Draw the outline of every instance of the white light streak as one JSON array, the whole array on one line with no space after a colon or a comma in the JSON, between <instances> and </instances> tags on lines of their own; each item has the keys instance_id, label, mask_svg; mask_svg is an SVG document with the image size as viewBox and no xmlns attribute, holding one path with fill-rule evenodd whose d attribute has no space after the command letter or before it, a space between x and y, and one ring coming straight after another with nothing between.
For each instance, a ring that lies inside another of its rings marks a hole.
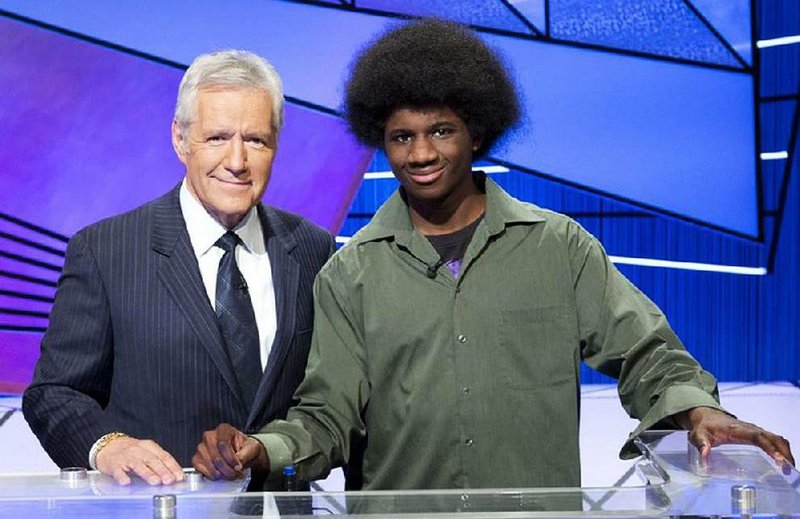
<instances>
[{"instance_id":1,"label":"white light streak","mask_svg":"<svg viewBox=\"0 0 800 519\"><path fill-rule=\"evenodd\" d=\"M509 169L503 166L498 166L477 166L472 168L473 171L482 171L488 174L508 173ZM393 179L395 175L390 171L378 171L374 172L366 172L363 177L365 180L380 179Z\"/></svg>"},{"instance_id":2,"label":"white light streak","mask_svg":"<svg viewBox=\"0 0 800 519\"><path fill-rule=\"evenodd\" d=\"M762 267L749 267L702 263L649 259L651 258L642 258L615 256L608 256L613 263L618 264L663 268L668 268L684 270L725 273L743 275L762 276L767 274L767 269ZM346 244L352 237L341 236L335 237L336 243Z\"/></svg>"},{"instance_id":3,"label":"white light streak","mask_svg":"<svg viewBox=\"0 0 800 519\"><path fill-rule=\"evenodd\" d=\"M788 151L777 151L775 152L764 152L760 154L761 160L780 160L788 158Z\"/></svg>"},{"instance_id":4,"label":"white light streak","mask_svg":"<svg viewBox=\"0 0 800 519\"><path fill-rule=\"evenodd\" d=\"M800 35L794 35L792 36L788 36L764 40L760 40L756 42L757 47L761 49L770 47L793 44L800 43Z\"/></svg>"},{"instance_id":5,"label":"white light streak","mask_svg":"<svg viewBox=\"0 0 800 519\"><path fill-rule=\"evenodd\" d=\"M612 262L619 264L635 265L639 266L669 268L687 270L726 273L744 275L753 275L762 276L767 274L767 269L762 267L749 267L702 263L649 259L651 258L640 258L616 256L609 256Z\"/></svg>"}]
</instances>

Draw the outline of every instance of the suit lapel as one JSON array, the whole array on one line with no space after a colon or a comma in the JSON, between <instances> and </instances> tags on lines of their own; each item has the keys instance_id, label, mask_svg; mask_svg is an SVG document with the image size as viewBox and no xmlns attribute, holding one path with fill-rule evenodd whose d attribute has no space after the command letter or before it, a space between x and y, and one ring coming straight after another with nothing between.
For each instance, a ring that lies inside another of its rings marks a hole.
<instances>
[{"instance_id":1,"label":"suit lapel","mask_svg":"<svg viewBox=\"0 0 800 519\"><path fill-rule=\"evenodd\" d=\"M152 248L164 257L160 265L157 275L183 313L191 327L207 350L233 394L245 409L245 404L236 380L213 309L209 302L180 208L178 187L164 197L156 207L151 240Z\"/></svg>"},{"instance_id":2,"label":"suit lapel","mask_svg":"<svg viewBox=\"0 0 800 519\"><path fill-rule=\"evenodd\" d=\"M268 359L267 366L255 398L256 405L251 410L248 420L248 426L257 421L268 401L290 349L295 329L295 317L300 266L292 254L296 244L294 237L284 226L278 215L267 206L260 204L258 208L271 268L276 304L277 329Z\"/></svg>"}]
</instances>

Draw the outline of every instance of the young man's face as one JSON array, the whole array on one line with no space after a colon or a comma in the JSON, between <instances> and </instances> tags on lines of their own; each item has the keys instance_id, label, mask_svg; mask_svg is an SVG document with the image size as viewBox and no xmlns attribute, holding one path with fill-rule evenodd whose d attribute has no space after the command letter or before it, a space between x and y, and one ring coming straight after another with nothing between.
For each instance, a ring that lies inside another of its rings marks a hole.
<instances>
[{"instance_id":1,"label":"young man's face","mask_svg":"<svg viewBox=\"0 0 800 519\"><path fill-rule=\"evenodd\" d=\"M394 174L403 187L412 206L419 203L429 207L456 200L473 189L471 170L473 152L479 148L480 139L472 137L464 121L449 107L427 107L423 108L398 108L387 118L384 136L384 148Z\"/></svg>"}]
</instances>

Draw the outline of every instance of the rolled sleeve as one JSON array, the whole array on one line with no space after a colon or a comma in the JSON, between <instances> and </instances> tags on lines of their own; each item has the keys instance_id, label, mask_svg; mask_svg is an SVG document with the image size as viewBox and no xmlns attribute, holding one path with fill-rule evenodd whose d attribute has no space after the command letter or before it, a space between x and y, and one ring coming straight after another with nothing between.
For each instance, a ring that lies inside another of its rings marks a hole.
<instances>
[{"instance_id":1,"label":"rolled sleeve","mask_svg":"<svg viewBox=\"0 0 800 519\"><path fill-rule=\"evenodd\" d=\"M257 440L265 447L269 463L271 474L280 473L284 467L292 465L294 456L291 446L291 441L283 435L275 433L252 434L251 437Z\"/></svg>"}]
</instances>

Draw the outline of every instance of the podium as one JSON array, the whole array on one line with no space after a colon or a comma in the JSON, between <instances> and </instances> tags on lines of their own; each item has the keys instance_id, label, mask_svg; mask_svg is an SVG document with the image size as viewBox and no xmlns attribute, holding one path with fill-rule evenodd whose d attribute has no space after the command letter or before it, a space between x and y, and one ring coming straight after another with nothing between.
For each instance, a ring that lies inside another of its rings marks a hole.
<instances>
[{"instance_id":1,"label":"podium","mask_svg":"<svg viewBox=\"0 0 800 519\"><path fill-rule=\"evenodd\" d=\"M601 488L530 488L342 492L244 493L247 481L208 481L192 471L187 472L187 481L171 486L150 486L137 478L129 487L119 487L112 479L95 472L75 470L54 474L13 475L0 476L0 518L62 518L66 517L176 519L203 518L341 516L439 518L615 517L800 517L800 474L792 467L781 467L754 446L728 445L715 448L707 460L701 460L696 449L690 445L685 431L653 431L644 434L635 440L643 454L635 466L642 483L636 486Z\"/></svg>"}]
</instances>

